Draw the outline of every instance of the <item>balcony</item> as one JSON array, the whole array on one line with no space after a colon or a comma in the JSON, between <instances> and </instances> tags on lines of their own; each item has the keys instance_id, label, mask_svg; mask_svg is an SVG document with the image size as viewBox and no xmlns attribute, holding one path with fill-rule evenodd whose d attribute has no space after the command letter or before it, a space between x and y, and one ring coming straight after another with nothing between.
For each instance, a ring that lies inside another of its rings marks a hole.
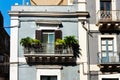
<instances>
[{"instance_id":1,"label":"balcony","mask_svg":"<svg viewBox=\"0 0 120 80\"><path fill-rule=\"evenodd\" d=\"M120 31L120 11L116 11L112 10L114 11L98 11L97 16L97 24L95 24L99 27L99 31L103 33L105 32L110 33L117 33L115 32L119 33Z\"/></svg>"},{"instance_id":2,"label":"balcony","mask_svg":"<svg viewBox=\"0 0 120 80\"><path fill-rule=\"evenodd\" d=\"M103 72L120 72L120 53L116 52L104 53L100 52L99 54L98 52L98 66L100 67L100 71Z\"/></svg>"},{"instance_id":3,"label":"balcony","mask_svg":"<svg viewBox=\"0 0 120 80\"><path fill-rule=\"evenodd\" d=\"M73 64L71 65L75 64L75 60L76 61L73 55L73 50L70 48L66 48L63 46L56 46L53 44L43 44L40 46L36 46L28 48L24 48L24 55L26 59L27 63L32 64L57 64L61 65L62 64L66 65Z\"/></svg>"}]
</instances>

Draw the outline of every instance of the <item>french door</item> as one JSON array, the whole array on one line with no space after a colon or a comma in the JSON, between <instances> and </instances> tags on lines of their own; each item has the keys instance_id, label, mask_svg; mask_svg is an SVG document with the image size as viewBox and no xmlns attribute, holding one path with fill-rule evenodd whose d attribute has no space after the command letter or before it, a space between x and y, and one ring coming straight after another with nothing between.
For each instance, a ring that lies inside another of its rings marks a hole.
<instances>
[{"instance_id":1,"label":"french door","mask_svg":"<svg viewBox=\"0 0 120 80\"><path fill-rule=\"evenodd\" d=\"M100 3L101 16L102 19L111 19L112 18L111 13L112 15L111 10L111 0L101 0Z\"/></svg>"},{"instance_id":2,"label":"french door","mask_svg":"<svg viewBox=\"0 0 120 80\"><path fill-rule=\"evenodd\" d=\"M45 48L46 53L54 53L54 48L55 36L54 32L43 32L43 41Z\"/></svg>"},{"instance_id":3,"label":"french door","mask_svg":"<svg viewBox=\"0 0 120 80\"><path fill-rule=\"evenodd\" d=\"M113 38L102 38L101 43L101 53L102 63L105 63L110 62L110 57L114 55L114 45Z\"/></svg>"}]
</instances>

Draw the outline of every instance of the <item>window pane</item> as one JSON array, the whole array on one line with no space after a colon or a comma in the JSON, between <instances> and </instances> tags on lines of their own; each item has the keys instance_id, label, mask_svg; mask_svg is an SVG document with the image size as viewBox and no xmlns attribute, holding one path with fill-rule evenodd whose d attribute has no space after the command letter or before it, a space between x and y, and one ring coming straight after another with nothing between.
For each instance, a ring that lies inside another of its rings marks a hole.
<instances>
[{"instance_id":1,"label":"window pane","mask_svg":"<svg viewBox=\"0 0 120 80\"><path fill-rule=\"evenodd\" d=\"M54 34L49 34L49 43L54 43Z\"/></svg>"},{"instance_id":2,"label":"window pane","mask_svg":"<svg viewBox=\"0 0 120 80\"><path fill-rule=\"evenodd\" d=\"M43 77L42 75L41 80L48 80L48 77L43 76L45 77Z\"/></svg>"},{"instance_id":3,"label":"window pane","mask_svg":"<svg viewBox=\"0 0 120 80\"><path fill-rule=\"evenodd\" d=\"M109 53L110 55L113 54L114 50L113 46L115 46L113 45L113 38L102 38L102 41L101 41L102 43L101 43L101 51L104 58L105 56L109 56ZM112 53L111 52L112 52ZM111 54L110 53L111 53Z\"/></svg>"},{"instance_id":4,"label":"window pane","mask_svg":"<svg viewBox=\"0 0 120 80\"><path fill-rule=\"evenodd\" d=\"M106 2L105 6L106 4L106 10L110 10L111 8L111 2Z\"/></svg>"},{"instance_id":5,"label":"window pane","mask_svg":"<svg viewBox=\"0 0 120 80\"><path fill-rule=\"evenodd\" d=\"M106 52L102 52L102 57L107 57L107 53Z\"/></svg>"},{"instance_id":6,"label":"window pane","mask_svg":"<svg viewBox=\"0 0 120 80\"><path fill-rule=\"evenodd\" d=\"M57 76L41 76L41 80L57 80Z\"/></svg>"},{"instance_id":7,"label":"window pane","mask_svg":"<svg viewBox=\"0 0 120 80\"><path fill-rule=\"evenodd\" d=\"M117 78L104 78L101 80L120 80Z\"/></svg>"},{"instance_id":8,"label":"window pane","mask_svg":"<svg viewBox=\"0 0 120 80\"><path fill-rule=\"evenodd\" d=\"M104 3L102 2L100 2L100 10L104 10Z\"/></svg>"},{"instance_id":9,"label":"window pane","mask_svg":"<svg viewBox=\"0 0 120 80\"><path fill-rule=\"evenodd\" d=\"M102 46L102 51L106 51L106 46Z\"/></svg>"},{"instance_id":10,"label":"window pane","mask_svg":"<svg viewBox=\"0 0 120 80\"><path fill-rule=\"evenodd\" d=\"M48 34L43 34L43 43L47 43L48 41Z\"/></svg>"},{"instance_id":11,"label":"window pane","mask_svg":"<svg viewBox=\"0 0 120 80\"><path fill-rule=\"evenodd\" d=\"M109 52L109 55L110 57L113 56L113 52Z\"/></svg>"},{"instance_id":12,"label":"window pane","mask_svg":"<svg viewBox=\"0 0 120 80\"><path fill-rule=\"evenodd\" d=\"M52 76L51 75L50 80L57 80L57 76Z\"/></svg>"},{"instance_id":13,"label":"window pane","mask_svg":"<svg viewBox=\"0 0 120 80\"><path fill-rule=\"evenodd\" d=\"M102 45L105 44L106 44L106 40L102 40Z\"/></svg>"},{"instance_id":14,"label":"window pane","mask_svg":"<svg viewBox=\"0 0 120 80\"><path fill-rule=\"evenodd\" d=\"M113 51L113 46L108 46L108 51Z\"/></svg>"},{"instance_id":15,"label":"window pane","mask_svg":"<svg viewBox=\"0 0 120 80\"><path fill-rule=\"evenodd\" d=\"M104 10L109 11L111 10L111 1L102 1L104 0L100 1L100 10Z\"/></svg>"},{"instance_id":16,"label":"window pane","mask_svg":"<svg viewBox=\"0 0 120 80\"><path fill-rule=\"evenodd\" d=\"M113 44L113 40L108 40L108 44Z\"/></svg>"}]
</instances>

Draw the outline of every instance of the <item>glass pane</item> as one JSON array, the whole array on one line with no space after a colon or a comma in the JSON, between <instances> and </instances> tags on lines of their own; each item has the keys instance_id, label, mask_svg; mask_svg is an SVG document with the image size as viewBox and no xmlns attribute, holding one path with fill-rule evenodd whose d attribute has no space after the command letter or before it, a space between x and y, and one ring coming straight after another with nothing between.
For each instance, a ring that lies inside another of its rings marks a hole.
<instances>
[{"instance_id":1,"label":"glass pane","mask_svg":"<svg viewBox=\"0 0 120 80\"><path fill-rule=\"evenodd\" d=\"M54 34L49 34L49 43L54 43Z\"/></svg>"},{"instance_id":2,"label":"glass pane","mask_svg":"<svg viewBox=\"0 0 120 80\"><path fill-rule=\"evenodd\" d=\"M108 44L114 44L112 42L114 41L112 40L108 40Z\"/></svg>"},{"instance_id":3,"label":"glass pane","mask_svg":"<svg viewBox=\"0 0 120 80\"><path fill-rule=\"evenodd\" d=\"M113 46L108 46L108 51L113 51Z\"/></svg>"},{"instance_id":4,"label":"glass pane","mask_svg":"<svg viewBox=\"0 0 120 80\"><path fill-rule=\"evenodd\" d=\"M108 62L108 58L106 57L102 57L102 62L104 63Z\"/></svg>"},{"instance_id":5,"label":"glass pane","mask_svg":"<svg viewBox=\"0 0 120 80\"><path fill-rule=\"evenodd\" d=\"M102 46L102 51L106 51L106 46Z\"/></svg>"},{"instance_id":6,"label":"glass pane","mask_svg":"<svg viewBox=\"0 0 120 80\"><path fill-rule=\"evenodd\" d=\"M57 80L57 76L41 76L41 80Z\"/></svg>"},{"instance_id":7,"label":"glass pane","mask_svg":"<svg viewBox=\"0 0 120 80\"><path fill-rule=\"evenodd\" d=\"M48 34L48 43L49 43L47 47L47 51L50 53L54 53L54 35L55 34L52 33Z\"/></svg>"},{"instance_id":8,"label":"glass pane","mask_svg":"<svg viewBox=\"0 0 120 80\"><path fill-rule=\"evenodd\" d=\"M102 40L102 45L105 44L106 44L106 40Z\"/></svg>"},{"instance_id":9,"label":"glass pane","mask_svg":"<svg viewBox=\"0 0 120 80\"><path fill-rule=\"evenodd\" d=\"M48 45L47 43L47 53L54 53L54 44L53 43L49 43Z\"/></svg>"},{"instance_id":10,"label":"glass pane","mask_svg":"<svg viewBox=\"0 0 120 80\"><path fill-rule=\"evenodd\" d=\"M106 10L110 10L111 8L111 2L106 2L105 6L106 4Z\"/></svg>"},{"instance_id":11,"label":"glass pane","mask_svg":"<svg viewBox=\"0 0 120 80\"><path fill-rule=\"evenodd\" d=\"M47 43L48 41L48 34L43 34L43 43Z\"/></svg>"},{"instance_id":12,"label":"glass pane","mask_svg":"<svg viewBox=\"0 0 120 80\"><path fill-rule=\"evenodd\" d=\"M113 56L113 52L109 52L109 56Z\"/></svg>"},{"instance_id":13,"label":"glass pane","mask_svg":"<svg viewBox=\"0 0 120 80\"><path fill-rule=\"evenodd\" d=\"M41 76L41 80L48 80L48 77L46 76Z\"/></svg>"},{"instance_id":14,"label":"glass pane","mask_svg":"<svg viewBox=\"0 0 120 80\"><path fill-rule=\"evenodd\" d=\"M101 80L120 80L117 78L104 78Z\"/></svg>"},{"instance_id":15,"label":"glass pane","mask_svg":"<svg viewBox=\"0 0 120 80\"><path fill-rule=\"evenodd\" d=\"M107 57L107 53L106 52L102 52L102 57Z\"/></svg>"},{"instance_id":16,"label":"glass pane","mask_svg":"<svg viewBox=\"0 0 120 80\"><path fill-rule=\"evenodd\" d=\"M51 75L50 80L57 80L57 76L52 76Z\"/></svg>"},{"instance_id":17,"label":"glass pane","mask_svg":"<svg viewBox=\"0 0 120 80\"><path fill-rule=\"evenodd\" d=\"M103 2L100 2L100 10L104 10L104 6Z\"/></svg>"},{"instance_id":18,"label":"glass pane","mask_svg":"<svg viewBox=\"0 0 120 80\"><path fill-rule=\"evenodd\" d=\"M101 1L100 4L100 10L104 10L109 11L111 10L111 1Z\"/></svg>"}]
</instances>

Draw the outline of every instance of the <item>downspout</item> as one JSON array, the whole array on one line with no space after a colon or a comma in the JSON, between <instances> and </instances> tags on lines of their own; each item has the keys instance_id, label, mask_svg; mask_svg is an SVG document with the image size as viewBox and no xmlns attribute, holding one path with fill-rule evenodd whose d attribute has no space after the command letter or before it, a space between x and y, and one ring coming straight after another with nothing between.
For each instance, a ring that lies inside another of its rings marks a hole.
<instances>
[{"instance_id":1,"label":"downspout","mask_svg":"<svg viewBox=\"0 0 120 80\"><path fill-rule=\"evenodd\" d=\"M20 33L19 35L19 30L21 26L20 23L21 25L21 21L19 16L18 18L18 80L19 80L19 70L20 72L19 68L20 70L19 65L20 64L19 59L20 54L19 51L19 45L20 47L19 43L20 45L19 41L20 43L19 38ZM20 15L20 12L19 13Z\"/></svg>"},{"instance_id":2,"label":"downspout","mask_svg":"<svg viewBox=\"0 0 120 80\"><path fill-rule=\"evenodd\" d=\"M90 26L89 19L88 22L88 27L87 36L87 40L88 46L87 44L88 48L87 46L88 50L87 48L88 61L88 71L89 77L88 75L88 80L91 80L91 76L90 69L90 55L89 42L89 38Z\"/></svg>"},{"instance_id":3,"label":"downspout","mask_svg":"<svg viewBox=\"0 0 120 80\"><path fill-rule=\"evenodd\" d=\"M87 39L87 56L88 68L88 80L91 80L90 71L90 55L89 42L89 35L92 36L90 33L90 25L89 20L86 20L86 21L88 24L88 28L85 27L84 24L85 26L85 21L82 22L83 28L86 30L87 34L86 33Z\"/></svg>"}]
</instances>

